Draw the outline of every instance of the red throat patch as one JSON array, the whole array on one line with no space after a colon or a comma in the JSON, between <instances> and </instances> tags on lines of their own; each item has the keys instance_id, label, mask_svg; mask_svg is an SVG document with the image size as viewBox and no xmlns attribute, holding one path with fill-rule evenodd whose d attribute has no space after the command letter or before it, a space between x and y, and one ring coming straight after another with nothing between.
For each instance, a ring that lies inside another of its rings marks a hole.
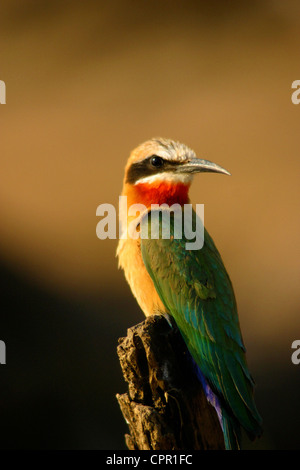
<instances>
[{"instance_id":1,"label":"red throat patch","mask_svg":"<svg viewBox=\"0 0 300 470\"><path fill-rule=\"evenodd\" d=\"M135 203L139 203L143 204L147 207L149 207L153 204L167 204L170 206L176 203L182 206L189 202L188 192L190 184L179 183L161 182L157 182L155 183L141 183L134 186L134 195Z\"/></svg>"}]
</instances>

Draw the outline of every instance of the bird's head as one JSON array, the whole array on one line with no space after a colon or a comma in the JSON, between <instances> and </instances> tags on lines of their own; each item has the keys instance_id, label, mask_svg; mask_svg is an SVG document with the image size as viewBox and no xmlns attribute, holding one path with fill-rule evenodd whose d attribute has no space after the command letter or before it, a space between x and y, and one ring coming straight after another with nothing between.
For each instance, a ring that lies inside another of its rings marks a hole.
<instances>
[{"instance_id":1,"label":"bird's head","mask_svg":"<svg viewBox=\"0 0 300 470\"><path fill-rule=\"evenodd\" d=\"M188 193L189 187L195 173L204 172L212 172L230 175L229 172L220 166L207 160L197 158L195 152L183 144L169 139L159 138L154 138L145 142L132 151L127 163L125 170L124 184L122 194L128 196L130 204L134 204L139 203L149 207L153 204L166 204L171 205L175 203L182 205L189 202Z\"/></svg>"}]
</instances>

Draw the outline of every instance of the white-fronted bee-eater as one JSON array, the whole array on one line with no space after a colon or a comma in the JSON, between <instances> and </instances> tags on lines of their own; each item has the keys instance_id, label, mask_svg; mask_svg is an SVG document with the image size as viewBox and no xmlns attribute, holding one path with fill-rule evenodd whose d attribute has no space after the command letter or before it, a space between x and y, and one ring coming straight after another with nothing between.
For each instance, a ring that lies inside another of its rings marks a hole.
<instances>
[{"instance_id":1,"label":"white-fronted bee-eater","mask_svg":"<svg viewBox=\"0 0 300 470\"><path fill-rule=\"evenodd\" d=\"M164 205L164 212L170 208L170 237L162 237L162 218L156 218L160 236L136 237L127 236L120 239L117 252L120 267L124 270L125 276L138 303L146 316L158 314L173 318L197 367L197 375L203 387L208 400L213 404L218 414L223 433L226 449L240 449L241 429L242 427L251 439L261 435L261 418L256 408L253 396L254 382L247 365L244 345L239 324L236 302L231 282L220 255L211 237L204 228L204 245L199 249L187 249L187 239L183 229L181 238L174 236L175 224L174 211L171 207L175 204L184 215L185 208L189 203L189 188L196 173L208 172L230 174L225 169L214 163L196 157L195 153L185 145L168 139L154 138L137 147L131 154L126 165L122 195L127 197L127 208L134 204L141 204L147 209L138 217L126 211L121 214L125 228L135 222L141 233L144 226L150 227L149 221L153 215L152 205ZM197 219L197 214L193 212L193 219Z\"/></svg>"}]
</instances>

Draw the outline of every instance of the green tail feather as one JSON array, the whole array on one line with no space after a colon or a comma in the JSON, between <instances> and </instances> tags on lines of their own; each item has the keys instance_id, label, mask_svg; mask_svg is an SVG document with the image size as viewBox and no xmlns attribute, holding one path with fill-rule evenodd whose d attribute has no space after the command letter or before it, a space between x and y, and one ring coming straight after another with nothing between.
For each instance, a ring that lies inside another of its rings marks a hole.
<instances>
[{"instance_id":1,"label":"green tail feather","mask_svg":"<svg viewBox=\"0 0 300 470\"><path fill-rule=\"evenodd\" d=\"M222 422L224 438L225 446L226 450L240 450L241 434L241 429L239 423L223 409L222 412Z\"/></svg>"}]
</instances>

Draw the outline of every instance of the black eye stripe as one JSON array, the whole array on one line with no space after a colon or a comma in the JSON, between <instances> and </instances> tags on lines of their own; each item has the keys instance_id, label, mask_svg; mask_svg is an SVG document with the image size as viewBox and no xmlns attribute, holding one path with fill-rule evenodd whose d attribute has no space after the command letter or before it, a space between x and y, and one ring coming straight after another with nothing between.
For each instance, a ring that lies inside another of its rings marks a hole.
<instances>
[{"instance_id":1,"label":"black eye stripe","mask_svg":"<svg viewBox=\"0 0 300 470\"><path fill-rule=\"evenodd\" d=\"M126 183L133 184L137 182L140 179L167 171L171 171L175 169L179 165L183 162L177 161L172 161L166 160L161 157L157 155L151 155L150 157L146 158L142 161L133 163L129 168L127 174ZM158 165L153 164L153 160L154 158Z\"/></svg>"}]
</instances>

